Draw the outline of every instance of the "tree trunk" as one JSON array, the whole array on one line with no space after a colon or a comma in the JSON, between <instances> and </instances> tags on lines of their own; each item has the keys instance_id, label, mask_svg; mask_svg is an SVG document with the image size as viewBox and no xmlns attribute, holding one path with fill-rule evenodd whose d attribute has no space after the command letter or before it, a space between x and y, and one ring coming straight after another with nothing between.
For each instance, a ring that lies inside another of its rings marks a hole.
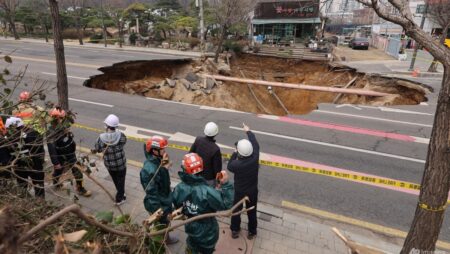
<instances>
[{"instance_id":1,"label":"tree trunk","mask_svg":"<svg viewBox=\"0 0 450 254\"><path fill-rule=\"evenodd\" d=\"M83 30L81 28L81 18L82 17L78 16L76 18L76 27L79 43L81 45L85 44L83 42Z\"/></svg>"},{"instance_id":2,"label":"tree trunk","mask_svg":"<svg viewBox=\"0 0 450 254\"><path fill-rule=\"evenodd\" d=\"M118 24L119 32L119 47L122 48L123 46L123 30L122 23L120 20Z\"/></svg>"},{"instance_id":3,"label":"tree trunk","mask_svg":"<svg viewBox=\"0 0 450 254\"><path fill-rule=\"evenodd\" d=\"M16 29L15 22L14 18L9 14L8 16L8 20L10 24L10 27L13 33L15 40L19 40L20 38L18 34Z\"/></svg>"},{"instance_id":4,"label":"tree trunk","mask_svg":"<svg viewBox=\"0 0 450 254\"><path fill-rule=\"evenodd\" d=\"M44 25L45 31L45 40L48 44L49 40L48 38L49 36L49 29L47 25Z\"/></svg>"},{"instance_id":5,"label":"tree trunk","mask_svg":"<svg viewBox=\"0 0 450 254\"><path fill-rule=\"evenodd\" d=\"M54 49L56 58L57 72L57 86L58 102L60 107L65 110L69 110L68 93L68 86L66 66L65 60L64 49L63 41L61 31L61 24L60 20L58 4L57 0L49 0L50 9L52 18L54 39Z\"/></svg>"},{"instance_id":6,"label":"tree trunk","mask_svg":"<svg viewBox=\"0 0 450 254\"><path fill-rule=\"evenodd\" d=\"M434 251L436 245L444 217L445 207L447 202L450 185L450 171L449 154L450 150L449 143L450 95L450 59L446 59L444 66L444 75L441 90L439 94L438 100L431 137L428 149L427 160L423 176L419 198L419 203L416 209L415 216L401 252L403 254L409 254L412 249L423 251Z\"/></svg>"},{"instance_id":7,"label":"tree trunk","mask_svg":"<svg viewBox=\"0 0 450 254\"><path fill-rule=\"evenodd\" d=\"M443 29L440 39L440 44L444 44L446 39L448 30L450 26L450 23L448 23ZM439 62L434 57L433 61L430 66L428 70L428 72L437 72L437 68L439 64Z\"/></svg>"},{"instance_id":8,"label":"tree trunk","mask_svg":"<svg viewBox=\"0 0 450 254\"><path fill-rule=\"evenodd\" d=\"M226 34L227 30L227 26L223 26L220 35L219 41L215 55L214 62L217 63L218 63L219 56L222 51L222 46L225 39Z\"/></svg>"}]
</instances>

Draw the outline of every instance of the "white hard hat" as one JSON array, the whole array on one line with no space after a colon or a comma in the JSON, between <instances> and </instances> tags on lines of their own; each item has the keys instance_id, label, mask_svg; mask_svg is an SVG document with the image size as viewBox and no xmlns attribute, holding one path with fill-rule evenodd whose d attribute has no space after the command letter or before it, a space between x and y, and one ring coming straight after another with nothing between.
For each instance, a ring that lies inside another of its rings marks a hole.
<instances>
[{"instance_id":1,"label":"white hard hat","mask_svg":"<svg viewBox=\"0 0 450 254\"><path fill-rule=\"evenodd\" d=\"M240 155L244 157L248 157L248 156L252 155L253 151L253 147L251 143L251 142L246 139L243 139L239 141L237 145L237 150Z\"/></svg>"},{"instance_id":2,"label":"white hard hat","mask_svg":"<svg viewBox=\"0 0 450 254\"><path fill-rule=\"evenodd\" d=\"M22 120L22 119L15 117L10 117L6 120L5 125L5 127L8 128L12 125L17 125L15 126L20 127L24 125L23 121Z\"/></svg>"},{"instance_id":3,"label":"white hard hat","mask_svg":"<svg viewBox=\"0 0 450 254\"><path fill-rule=\"evenodd\" d=\"M108 115L104 122L107 126L115 128L119 127L119 118L115 115L112 114Z\"/></svg>"},{"instance_id":4,"label":"white hard hat","mask_svg":"<svg viewBox=\"0 0 450 254\"><path fill-rule=\"evenodd\" d=\"M204 133L207 137L214 137L218 134L219 130L219 129L216 123L212 122L208 122L205 126Z\"/></svg>"}]
</instances>

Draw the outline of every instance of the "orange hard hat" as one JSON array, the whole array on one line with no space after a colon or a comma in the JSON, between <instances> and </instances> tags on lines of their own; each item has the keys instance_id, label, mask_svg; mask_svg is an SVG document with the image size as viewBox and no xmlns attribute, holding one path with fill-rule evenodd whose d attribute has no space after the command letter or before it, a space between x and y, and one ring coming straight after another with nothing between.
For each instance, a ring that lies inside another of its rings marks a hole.
<instances>
[{"instance_id":1,"label":"orange hard hat","mask_svg":"<svg viewBox=\"0 0 450 254\"><path fill-rule=\"evenodd\" d=\"M66 112L62 109L58 108L53 108L49 113L51 117L58 118L64 118L66 116Z\"/></svg>"},{"instance_id":2,"label":"orange hard hat","mask_svg":"<svg viewBox=\"0 0 450 254\"><path fill-rule=\"evenodd\" d=\"M190 153L185 155L182 162L182 166L184 170L187 174L195 174L199 173L203 171L203 161L201 157L198 154L194 153Z\"/></svg>"},{"instance_id":3,"label":"orange hard hat","mask_svg":"<svg viewBox=\"0 0 450 254\"><path fill-rule=\"evenodd\" d=\"M24 91L20 93L19 98L20 101L28 101L31 97L30 93L28 91Z\"/></svg>"},{"instance_id":4,"label":"orange hard hat","mask_svg":"<svg viewBox=\"0 0 450 254\"><path fill-rule=\"evenodd\" d=\"M5 135L6 133L6 128L1 117L0 118L0 134Z\"/></svg>"},{"instance_id":5,"label":"orange hard hat","mask_svg":"<svg viewBox=\"0 0 450 254\"><path fill-rule=\"evenodd\" d=\"M168 145L168 140L160 136L154 136L146 141L146 151L149 152L150 152L151 149L158 149L158 150L166 148Z\"/></svg>"}]
</instances>

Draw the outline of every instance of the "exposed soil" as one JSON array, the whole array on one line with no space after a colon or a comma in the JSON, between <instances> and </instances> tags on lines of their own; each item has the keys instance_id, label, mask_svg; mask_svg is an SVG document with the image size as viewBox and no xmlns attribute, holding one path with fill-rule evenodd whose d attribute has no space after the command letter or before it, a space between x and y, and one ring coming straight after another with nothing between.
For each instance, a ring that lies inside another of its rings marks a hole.
<instances>
[{"instance_id":1,"label":"exposed soil","mask_svg":"<svg viewBox=\"0 0 450 254\"><path fill-rule=\"evenodd\" d=\"M257 98L262 102L263 106L259 105L252 94L248 85L229 82L215 82L214 86L206 87L201 79L196 81L200 73L212 73L209 61L173 60L159 60L157 61L142 61L124 62L100 69L104 74L93 77L85 83L86 86L163 99L216 107L220 107L249 112L285 115L286 112L275 97L271 95L265 86L253 85L251 86ZM258 79L310 85L343 87L351 80L357 76L356 80L350 88L357 88L393 94L385 97L373 97L353 95L343 95L337 103L343 103L377 105L413 105L427 100L426 95L429 91L426 87L409 81L365 75L346 68L331 66L326 63L299 61L250 55L244 54L231 59L231 76L243 78ZM318 103L332 103L337 94L328 92L319 92L275 87L274 91L291 114L305 114L317 108ZM170 87L166 79L170 79L171 85ZM186 79L190 80L186 87Z\"/></svg>"}]
</instances>

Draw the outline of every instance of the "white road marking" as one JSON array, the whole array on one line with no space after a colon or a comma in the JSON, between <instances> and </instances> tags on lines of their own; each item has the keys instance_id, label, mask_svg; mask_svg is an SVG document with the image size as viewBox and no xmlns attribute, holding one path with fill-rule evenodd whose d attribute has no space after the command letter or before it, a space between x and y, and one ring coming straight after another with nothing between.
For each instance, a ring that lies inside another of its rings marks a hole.
<instances>
[{"instance_id":1,"label":"white road marking","mask_svg":"<svg viewBox=\"0 0 450 254\"><path fill-rule=\"evenodd\" d=\"M169 141L176 142L180 142L184 143L193 144L196 138L196 137L191 135L180 132L177 132L173 134L154 130L142 128L130 125L122 124L119 126L124 128L123 133L129 136L137 137L138 138L147 139L154 135L159 135L162 136L167 137ZM225 149L235 149L232 147L217 143L218 146Z\"/></svg>"},{"instance_id":2,"label":"white road marking","mask_svg":"<svg viewBox=\"0 0 450 254\"><path fill-rule=\"evenodd\" d=\"M207 110L218 111L227 112L238 113L245 114L249 114L251 113L236 110L224 108L219 108L207 106L200 106L200 109Z\"/></svg>"},{"instance_id":3,"label":"white road marking","mask_svg":"<svg viewBox=\"0 0 450 254\"><path fill-rule=\"evenodd\" d=\"M310 140L299 138L288 136L277 134L253 130L252 131L252 132L263 135L275 137L292 140L307 143L319 145L347 150L363 153L381 156L391 158L403 160L420 163L424 164L426 160L417 159L403 156L395 155L379 152L367 150L339 145L327 143L318 141ZM243 128L231 126L228 128L238 130L243 130Z\"/></svg>"},{"instance_id":4,"label":"white road marking","mask_svg":"<svg viewBox=\"0 0 450 254\"><path fill-rule=\"evenodd\" d=\"M181 102L174 101L161 99L154 98L148 97L146 97L146 99L151 100L164 102L177 104L191 106L195 107L199 107L198 105L185 103Z\"/></svg>"},{"instance_id":5,"label":"white road marking","mask_svg":"<svg viewBox=\"0 0 450 254\"><path fill-rule=\"evenodd\" d=\"M95 102L83 100L73 98L69 98L70 101L82 102L83 103L92 104L106 107L110 107L110 108L114 107L114 105L106 104Z\"/></svg>"},{"instance_id":6,"label":"white road marking","mask_svg":"<svg viewBox=\"0 0 450 254\"><path fill-rule=\"evenodd\" d=\"M354 105L348 104L339 104L341 105L337 105L336 108L350 107L358 110L362 110L362 109Z\"/></svg>"},{"instance_id":7,"label":"white road marking","mask_svg":"<svg viewBox=\"0 0 450 254\"><path fill-rule=\"evenodd\" d=\"M418 105L425 106L429 106L429 104L425 102L422 102Z\"/></svg>"},{"instance_id":8,"label":"white road marking","mask_svg":"<svg viewBox=\"0 0 450 254\"><path fill-rule=\"evenodd\" d=\"M389 122L402 124L409 125L419 126L423 127L427 127L431 128L433 127L432 125L416 123L410 122L393 120L389 119L373 117L358 115L342 113L329 111L321 110L316 110L312 112L338 115L343 116L372 120Z\"/></svg>"},{"instance_id":9,"label":"white road marking","mask_svg":"<svg viewBox=\"0 0 450 254\"><path fill-rule=\"evenodd\" d=\"M72 76L68 75L67 77L69 78L82 80L86 80L87 78L80 77L74 76ZM58 75L54 73L42 72L41 73L41 74L55 76L56 76Z\"/></svg>"},{"instance_id":10,"label":"white road marking","mask_svg":"<svg viewBox=\"0 0 450 254\"><path fill-rule=\"evenodd\" d=\"M424 115L433 116L434 114L429 113L425 113L421 112L413 111L406 110L394 108L382 107L364 106L359 106L363 108L378 109L384 112L388 112L399 113L411 114Z\"/></svg>"}]
</instances>

